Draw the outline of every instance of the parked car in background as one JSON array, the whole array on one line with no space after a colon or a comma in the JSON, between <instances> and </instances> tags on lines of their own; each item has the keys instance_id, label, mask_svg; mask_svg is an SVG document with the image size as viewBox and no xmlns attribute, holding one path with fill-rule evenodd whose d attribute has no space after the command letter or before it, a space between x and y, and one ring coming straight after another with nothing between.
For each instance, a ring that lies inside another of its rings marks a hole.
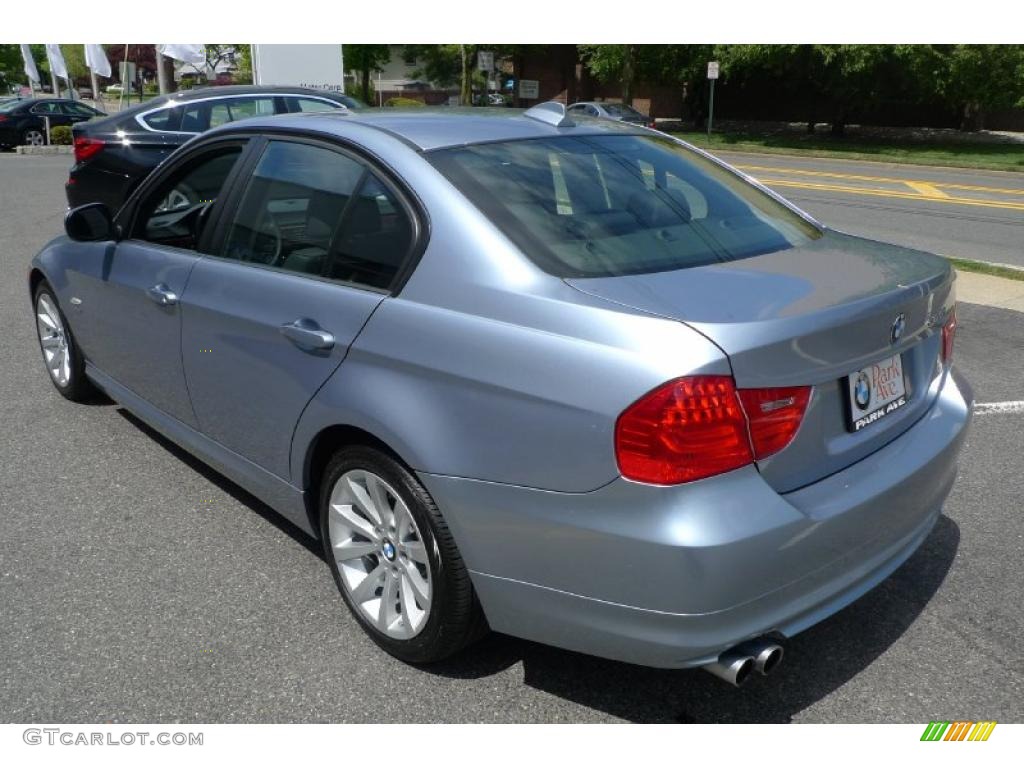
<instances>
[{"instance_id":1,"label":"parked car in background","mask_svg":"<svg viewBox=\"0 0 1024 768\"><path fill-rule=\"evenodd\" d=\"M568 107L568 112L573 115L585 115L593 117L598 117L640 125L653 129L655 125L652 118L640 112L631 106L615 102L576 102Z\"/></svg>"},{"instance_id":2,"label":"parked car in background","mask_svg":"<svg viewBox=\"0 0 1024 768\"><path fill-rule=\"evenodd\" d=\"M202 88L158 97L85 126L79 126L74 132L74 163L65 188L69 205L73 207L89 202L102 202L115 212L130 193L147 174L177 148L196 135L219 125L250 117L288 113L325 111L339 108L358 109L366 107L360 101L340 93L293 87L244 86L225 86Z\"/></svg>"},{"instance_id":3,"label":"parked car in background","mask_svg":"<svg viewBox=\"0 0 1024 768\"><path fill-rule=\"evenodd\" d=\"M353 617L382 648L411 663L435 662L494 630L609 658L661 667L703 666L734 684L778 666L784 640L835 613L890 575L927 537L951 488L971 415L972 391L954 368L955 272L941 257L832 231L730 167L667 135L616 120L568 120L561 105L545 104L526 111L389 110L257 118L202 134L147 177L115 216L101 203L69 211L65 230L33 260L27 286L46 372L61 395L77 401L97 387L164 435L206 461L322 542L324 558ZM848 646L874 642L869 627Z\"/></svg>"},{"instance_id":4,"label":"parked car in background","mask_svg":"<svg viewBox=\"0 0 1024 768\"><path fill-rule=\"evenodd\" d=\"M0 105L0 146L7 147L23 145L40 146L46 143L46 117L51 128L64 125L73 126L100 117L104 117L105 113L79 102L68 99L50 98L33 98L8 101Z\"/></svg>"}]
</instances>

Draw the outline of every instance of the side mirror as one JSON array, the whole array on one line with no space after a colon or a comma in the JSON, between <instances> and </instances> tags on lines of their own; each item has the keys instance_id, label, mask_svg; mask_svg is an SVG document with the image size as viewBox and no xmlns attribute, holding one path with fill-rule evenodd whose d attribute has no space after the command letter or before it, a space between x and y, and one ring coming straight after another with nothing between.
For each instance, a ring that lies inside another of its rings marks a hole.
<instances>
[{"instance_id":1,"label":"side mirror","mask_svg":"<svg viewBox=\"0 0 1024 768\"><path fill-rule=\"evenodd\" d=\"M65 217L65 229L67 234L72 240L84 242L103 241L114 239L115 229L112 216L106 204L96 202L77 207L69 211Z\"/></svg>"}]
</instances>

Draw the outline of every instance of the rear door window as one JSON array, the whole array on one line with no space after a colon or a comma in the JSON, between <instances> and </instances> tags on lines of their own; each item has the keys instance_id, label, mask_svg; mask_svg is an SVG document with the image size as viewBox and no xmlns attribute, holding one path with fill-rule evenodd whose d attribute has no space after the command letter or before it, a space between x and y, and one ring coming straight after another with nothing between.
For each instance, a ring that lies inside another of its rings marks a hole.
<instances>
[{"instance_id":1,"label":"rear door window","mask_svg":"<svg viewBox=\"0 0 1024 768\"><path fill-rule=\"evenodd\" d=\"M147 127L156 131L176 131L180 129L181 115L181 107L176 107L159 110L141 118Z\"/></svg>"},{"instance_id":2,"label":"rear door window","mask_svg":"<svg viewBox=\"0 0 1024 768\"><path fill-rule=\"evenodd\" d=\"M329 111L337 109L339 105L318 99L298 97L288 97L286 100L289 112L318 112Z\"/></svg>"},{"instance_id":3,"label":"rear door window","mask_svg":"<svg viewBox=\"0 0 1024 768\"><path fill-rule=\"evenodd\" d=\"M295 142L276 140L269 142L247 185L224 246L222 256L289 271L333 279L362 287L385 289L392 284L410 249L414 232L409 215L390 189L361 161L330 148Z\"/></svg>"}]
</instances>

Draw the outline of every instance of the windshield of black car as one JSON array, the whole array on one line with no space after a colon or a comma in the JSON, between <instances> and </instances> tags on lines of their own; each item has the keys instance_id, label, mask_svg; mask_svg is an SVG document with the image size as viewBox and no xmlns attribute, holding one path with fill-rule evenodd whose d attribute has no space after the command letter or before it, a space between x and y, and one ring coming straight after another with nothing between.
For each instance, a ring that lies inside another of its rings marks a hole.
<instances>
[{"instance_id":1,"label":"windshield of black car","mask_svg":"<svg viewBox=\"0 0 1024 768\"><path fill-rule=\"evenodd\" d=\"M12 112L22 106L24 102L17 100L12 101L0 103L0 113L7 113Z\"/></svg>"},{"instance_id":2,"label":"windshield of black car","mask_svg":"<svg viewBox=\"0 0 1024 768\"><path fill-rule=\"evenodd\" d=\"M713 161L668 138L633 135L580 135L464 146L428 152L429 160L541 268L561 277L599 277L671 270L739 259L798 246L821 236L821 230L779 201Z\"/></svg>"}]
</instances>

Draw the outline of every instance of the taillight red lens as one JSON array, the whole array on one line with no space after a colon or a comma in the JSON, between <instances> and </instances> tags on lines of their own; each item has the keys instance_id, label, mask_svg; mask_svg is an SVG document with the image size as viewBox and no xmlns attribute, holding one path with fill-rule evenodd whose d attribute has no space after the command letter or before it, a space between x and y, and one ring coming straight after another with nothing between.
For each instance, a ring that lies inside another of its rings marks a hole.
<instances>
[{"instance_id":1,"label":"taillight red lens","mask_svg":"<svg viewBox=\"0 0 1024 768\"><path fill-rule=\"evenodd\" d=\"M955 335L958 326L955 306L954 306L942 328L942 358L945 363L949 363L952 361L954 345Z\"/></svg>"},{"instance_id":2,"label":"taillight red lens","mask_svg":"<svg viewBox=\"0 0 1024 768\"><path fill-rule=\"evenodd\" d=\"M615 427L615 452L620 471L626 479L655 484L677 484L716 475L751 463L753 459L746 422L732 378L728 376L694 376L673 380L652 391L633 404L620 415Z\"/></svg>"},{"instance_id":3,"label":"taillight red lens","mask_svg":"<svg viewBox=\"0 0 1024 768\"><path fill-rule=\"evenodd\" d=\"M105 143L101 140L83 136L76 136L73 143L74 157L76 162L82 162L92 157L101 151Z\"/></svg>"},{"instance_id":4,"label":"taillight red lens","mask_svg":"<svg viewBox=\"0 0 1024 768\"><path fill-rule=\"evenodd\" d=\"M799 428L810 397L811 387L807 386L798 387L746 389L740 389L738 393L741 400L749 423L750 437L756 460L763 459L785 448L791 441Z\"/></svg>"}]
</instances>

